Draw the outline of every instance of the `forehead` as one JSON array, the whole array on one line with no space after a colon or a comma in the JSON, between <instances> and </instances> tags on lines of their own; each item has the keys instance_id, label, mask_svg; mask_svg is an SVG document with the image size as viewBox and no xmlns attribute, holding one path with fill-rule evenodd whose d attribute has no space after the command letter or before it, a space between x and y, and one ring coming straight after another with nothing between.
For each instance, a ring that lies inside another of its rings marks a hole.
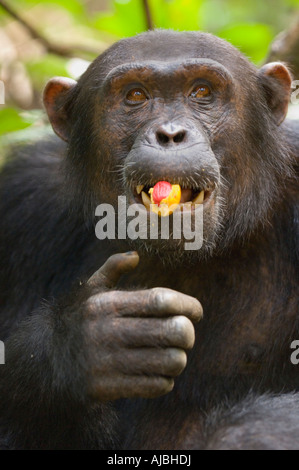
<instances>
[{"instance_id":1,"label":"forehead","mask_svg":"<svg viewBox=\"0 0 299 470\"><path fill-rule=\"evenodd\" d=\"M172 31L160 30L141 34L137 36L120 41L105 52L109 58L109 69L121 64L146 61L160 61L166 63L178 62L190 59L211 59L223 65L230 70L250 69L254 68L244 56L235 48L227 42L208 33L192 32L181 33Z\"/></svg>"},{"instance_id":2,"label":"forehead","mask_svg":"<svg viewBox=\"0 0 299 470\"><path fill-rule=\"evenodd\" d=\"M256 75L256 67L248 61L248 59L229 43L208 33L194 32L176 32L168 30L157 30L140 34L134 37L124 39L116 43L108 49L95 60L81 78L81 82L84 86L90 81L95 88L103 84L110 72L119 67L131 66L135 64L142 67L142 63L159 63L171 68L173 63L177 67L181 64L195 60L203 60L207 59L223 66L234 80L240 83L247 83L248 89L251 82L254 86Z\"/></svg>"}]
</instances>

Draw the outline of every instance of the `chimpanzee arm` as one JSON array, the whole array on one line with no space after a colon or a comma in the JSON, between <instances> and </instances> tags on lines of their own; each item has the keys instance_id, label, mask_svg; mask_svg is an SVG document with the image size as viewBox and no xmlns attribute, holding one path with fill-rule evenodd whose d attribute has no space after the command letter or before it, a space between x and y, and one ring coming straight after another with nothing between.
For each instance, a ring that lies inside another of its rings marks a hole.
<instances>
[{"instance_id":1,"label":"chimpanzee arm","mask_svg":"<svg viewBox=\"0 0 299 470\"><path fill-rule=\"evenodd\" d=\"M84 355L80 338L79 325L74 324L71 332L66 331L67 323L61 319L58 309L46 306L22 322L16 330L5 343L5 365L0 366L0 448L20 449L57 449L112 448L114 441L114 414L110 405L93 403L86 397L86 381L84 375Z\"/></svg>"}]
</instances>

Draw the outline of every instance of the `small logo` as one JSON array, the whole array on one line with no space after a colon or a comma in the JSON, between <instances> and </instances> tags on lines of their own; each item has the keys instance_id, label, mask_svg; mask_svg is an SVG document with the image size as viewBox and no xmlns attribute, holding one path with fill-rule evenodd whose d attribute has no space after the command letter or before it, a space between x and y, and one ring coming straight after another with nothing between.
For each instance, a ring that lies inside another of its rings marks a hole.
<instances>
[{"instance_id":1,"label":"small logo","mask_svg":"<svg viewBox=\"0 0 299 470\"><path fill-rule=\"evenodd\" d=\"M3 364L1 365L5 364L5 346L3 341L0 341L0 365Z\"/></svg>"},{"instance_id":2,"label":"small logo","mask_svg":"<svg viewBox=\"0 0 299 470\"><path fill-rule=\"evenodd\" d=\"M295 350L291 355L290 359L292 364L294 365L298 365L299 363L299 340L294 340L291 344L290 348Z\"/></svg>"}]
</instances>

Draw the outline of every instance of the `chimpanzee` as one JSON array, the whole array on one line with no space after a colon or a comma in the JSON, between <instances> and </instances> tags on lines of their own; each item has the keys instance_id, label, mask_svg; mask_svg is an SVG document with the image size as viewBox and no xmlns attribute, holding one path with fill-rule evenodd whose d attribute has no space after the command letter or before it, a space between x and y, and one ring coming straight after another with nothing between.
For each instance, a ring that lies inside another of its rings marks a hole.
<instances>
[{"instance_id":1,"label":"chimpanzee","mask_svg":"<svg viewBox=\"0 0 299 470\"><path fill-rule=\"evenodd\" d=\"M1 317L0 338L5 344L5 364L0 366L0 448L8 449L299 449L299 367L291 361L291 343L299 339L298 281L299 229L298 169L299 129L297 122L284 122L290 96L291 76L284 64L270 63L258 70L235 47L207 33L157 30L119 41L96 59L78 81L55 77L45 87L44 104L57 137L13 151L1 170L0 201ZM150 188L163 181L182 188L179 209L157 221L174 219L175 213L188 214L193 225L198 205L203 211L203 237L200 249L185 250L184 235L167 239L120 236L96 237L97 207L108 203L114 208L118 229L119 195L127 202L126 210L135 202L146 217L146 225L150 225Z\"/></svg>"}]
</instances>

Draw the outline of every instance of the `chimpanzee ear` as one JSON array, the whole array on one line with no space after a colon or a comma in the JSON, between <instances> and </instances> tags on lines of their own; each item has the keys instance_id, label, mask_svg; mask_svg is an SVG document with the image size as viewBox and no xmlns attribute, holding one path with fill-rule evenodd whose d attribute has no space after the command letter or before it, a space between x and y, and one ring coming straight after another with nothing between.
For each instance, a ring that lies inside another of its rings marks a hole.
<instances>
[{"instance_id":1,"label":"chimpanzee ear","mask_svg":"<svg viewBox=\"0 0 299 470\"><path fill-rule=\"evenodd\" d=\"M265 64L259 71L259 77L265 92L267 101L277 125L281 124L285 118L288 110L288 106L290 98L292 77L286 66L278 62Z\"/></svg>"},{"instance_id":2,"label":"chimpanzee ear","mask_svg":"<svg viewBox=\"0 0 299 470\"><path fill-rule=\"evenodd\" d=\"M70 91L76 86L77 82L69 78L61 77L55 77L48 82L43 93L43 101L51 124L56 134L65 141L68 141L70 132L69 110L69 99Z\"/></svg>"}]
</instances>

